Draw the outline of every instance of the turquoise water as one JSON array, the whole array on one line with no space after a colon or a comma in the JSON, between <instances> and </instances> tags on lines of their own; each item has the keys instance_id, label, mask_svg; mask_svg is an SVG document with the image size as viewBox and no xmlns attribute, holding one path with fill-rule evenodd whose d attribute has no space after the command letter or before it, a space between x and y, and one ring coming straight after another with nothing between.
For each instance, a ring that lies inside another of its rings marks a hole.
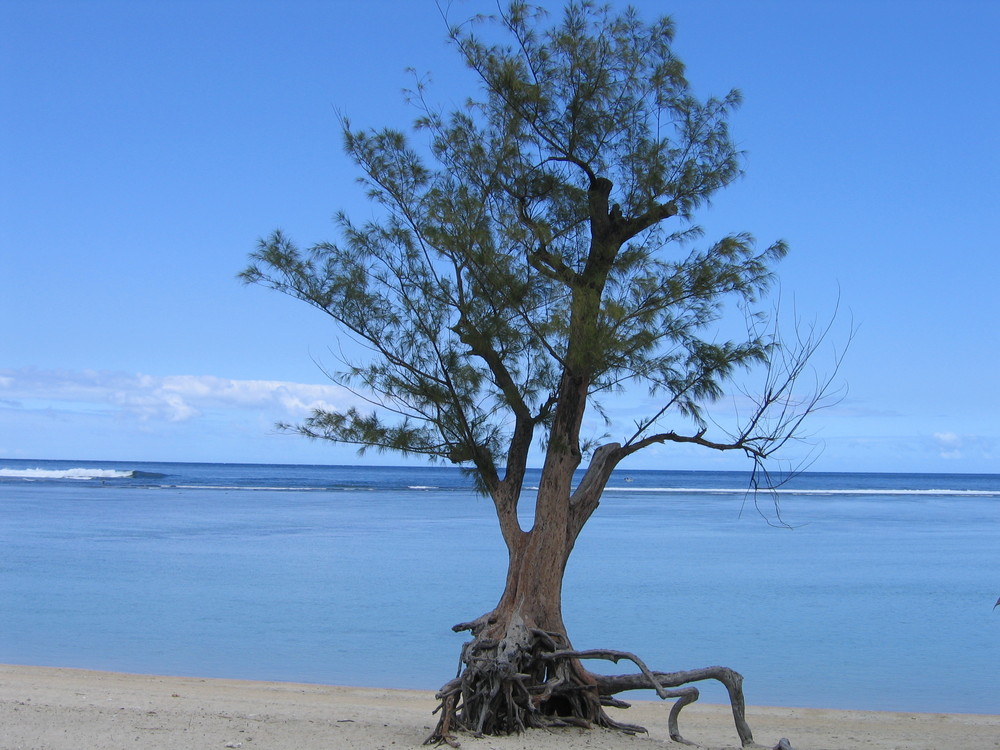
<instances>
[{"instance_id":1,"label":"turquoise water","mask_svg":"<svg viewBox=\"0 0 1000 750\"><path fill-rule=\"evenodd\" d=\"M0 460L0 662L157 673L435 689L454 674L463 637L449 629L490 609L502 589L505 555L489 501L474 495L460 472L450 468L337 467L24 461ZM1000 713L1000 608L991 608L1000 594L1000 475L804 474L782 488L777 500L788 529L778 526L772 497L747 498L744 474L703 472L634 472L617 474L570 560L564 591L565 619L577 648L611 647L636 652L654 668L666 670L725 664L743 672L748 701L757 704L893 710ZM706 684L704 699L723 702L723 693Z\"/></svg>"}]
</instances>

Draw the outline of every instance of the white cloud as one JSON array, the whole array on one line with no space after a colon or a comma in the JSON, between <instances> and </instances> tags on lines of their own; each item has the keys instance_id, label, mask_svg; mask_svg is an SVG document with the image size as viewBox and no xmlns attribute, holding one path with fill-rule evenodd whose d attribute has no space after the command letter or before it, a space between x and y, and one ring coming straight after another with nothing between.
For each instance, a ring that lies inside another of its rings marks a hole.
<instances>
[{"instance_id":1,"label":"white cloud","mask_svg":"<svg viewBox=\"0 0 1000 750\"><path fill-rule=\"evenodd\" d=\"M329 410L347 409L359 400L343 388L330 384L306 384L282 381L240 380L207 375L181 375L159 376L100 371L39 370L27 368L0 370L0 402L25 409L56 409L66 411L107 411L145 421L184 422L200 418L211 412L233 410L256 410L276 419L300 419L318 408Z\"/></svg>"},{"instance_id":2,"label":"white cloud","mask_svg":"<svg viewBox=\"0 0 1000 750\"><path fill-rule=\"evenodd\" d=\"M958 460L963 457L962 448L962 442L958 435L951 433L935 433L933 437L937 445L939 458L950 460Z\"/></svg>"},{"instance_id":3,"label":"white cloud","mask_svg":"<svg viewBox=\"0 0 1000 750\"><path fill-rule=\"evenodd\" d=\"M962 441L961 437L957 434L953 432L939 432L934 434L935 439L941 446L959 446Z\"/></svg>"},{"instance_id":4,"label":"white cloud","mask_svg":"<svg viewBox=\"0 0 1000 750\"><path fill-rule=\"evenodd\" d=\"M950 460L973 458L987 460L995 458L997 451L997 443L995 439L979 435L961 434L950 431L933 433L933 439L940 458Z\"/></svg>"}]
</instances>

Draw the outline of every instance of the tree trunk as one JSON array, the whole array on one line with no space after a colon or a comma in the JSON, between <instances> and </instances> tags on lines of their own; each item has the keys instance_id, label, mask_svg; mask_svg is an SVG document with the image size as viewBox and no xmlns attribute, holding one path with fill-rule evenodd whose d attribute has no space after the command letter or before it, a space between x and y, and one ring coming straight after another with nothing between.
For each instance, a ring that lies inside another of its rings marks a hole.
<instances>
[{"instance_id":1,"label":"tree trunk","mask_svg":"<svg viewBox=\"0 0 1000 750\"><path fill-rule=\"evenodd\" d=\"M565 533L553 533L551 527L537 526L533 531L523 532L511 547L506 587L495 609L474 621L454 626L456 631L470 630L474 638L463 647L461 674L441 689L442 717L430 740L452 742L451 731L460 729L477 734L508 734L534 727L569 725L613 725L603 712L597 681L574 659L549 660L545 654L572 649L561 615L561 592L563 575L572 545Z\"/></svg>"}]
</instances>

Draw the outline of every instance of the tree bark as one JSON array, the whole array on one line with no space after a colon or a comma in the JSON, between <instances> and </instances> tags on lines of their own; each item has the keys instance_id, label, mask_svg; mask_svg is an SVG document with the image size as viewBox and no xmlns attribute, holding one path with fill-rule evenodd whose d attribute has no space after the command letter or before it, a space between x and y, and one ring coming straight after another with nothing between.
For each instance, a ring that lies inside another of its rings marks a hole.
<instances>
[{"instance_id":1,"label":"tree bark","mask_svg":"<svg viewBox=\"0 0 1000 750\"><path fill-rule=\"evenodd\" d=\"M551 526L542 525L522 534L510 548L510 560L505 589L495 609L471 622L455 625L455 631L470 630L474 638L463 647L459 676L439 690L442 716L428 742L445 742L457 746L452 732L460 729L477 735L521 732L532 727L614 725L605 717L596 680L575 659L547 660L542 654L572 649L562 617L561 592L563 573L572 546L565 533L554 533ZM547 505L540 497L537 505Z\"/></svg>"}]
</instances>

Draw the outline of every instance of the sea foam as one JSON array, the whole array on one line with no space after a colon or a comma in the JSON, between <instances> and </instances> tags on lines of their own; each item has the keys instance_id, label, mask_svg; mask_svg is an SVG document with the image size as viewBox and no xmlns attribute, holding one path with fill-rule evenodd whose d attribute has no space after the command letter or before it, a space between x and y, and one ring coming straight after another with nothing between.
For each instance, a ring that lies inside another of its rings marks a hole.
<instances>
[{"instance_id":1,"label":"sea foam","mask_svg":"<svg viewBox=\"0 0 1000 750\"><path fill-rule=\"evenodd\" d=\"M88 468L75 468L54 470L37 468L0 468L0 478L41 479L62 479L83 480L133 478L135 475L135 471Z\"/></svg>"}]
</instances>

